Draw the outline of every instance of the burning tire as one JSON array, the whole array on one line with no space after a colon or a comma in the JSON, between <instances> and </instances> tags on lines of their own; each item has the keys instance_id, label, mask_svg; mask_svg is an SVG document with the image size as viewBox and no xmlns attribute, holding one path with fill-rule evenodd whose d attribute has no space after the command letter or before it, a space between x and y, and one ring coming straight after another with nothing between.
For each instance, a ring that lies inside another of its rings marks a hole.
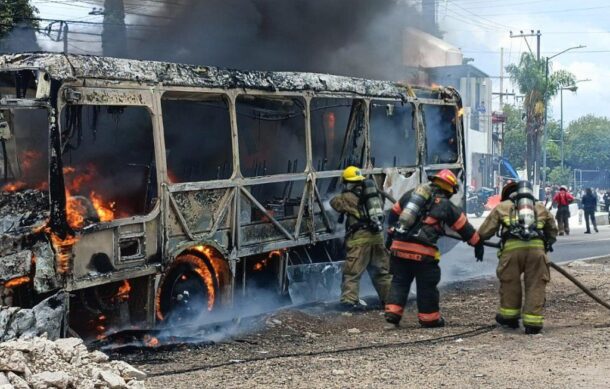
<instances>
[{"instance_id":1,"label":"burning tire","mask_svg":"<svg viewBox=\"0 0 610 389\"><path fill-rule=\"evenodd\" d=\"M201 315L214 310L218 302L218 296L221 290L221 284L218 267L214 265L216 251L208 247L200 247L187 251L176 258L162 277L157 292L157 318L162 321L173 324L194 321Z\"/></svg>"}]
</instances>

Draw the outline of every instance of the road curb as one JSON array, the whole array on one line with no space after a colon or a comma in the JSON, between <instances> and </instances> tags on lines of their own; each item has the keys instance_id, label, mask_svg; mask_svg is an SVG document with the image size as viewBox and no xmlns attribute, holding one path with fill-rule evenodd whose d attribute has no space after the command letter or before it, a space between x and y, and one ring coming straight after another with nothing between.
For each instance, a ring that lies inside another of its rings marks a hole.
<instances>
[{"instance_id":1,"label":"road curb","mask_svg":"<svg viewBox=\"0 0 610 389\"><path fill-rule=\"evenodd\" d=\"M584 261L584 262L596 260L606 259L610 259L610 254L605 254L603 255L595 256L582 258L578 258L561 261L552 261L555 263L561 265L569 264L569 263L577 261Z\"/></svg>"}]
</instances>

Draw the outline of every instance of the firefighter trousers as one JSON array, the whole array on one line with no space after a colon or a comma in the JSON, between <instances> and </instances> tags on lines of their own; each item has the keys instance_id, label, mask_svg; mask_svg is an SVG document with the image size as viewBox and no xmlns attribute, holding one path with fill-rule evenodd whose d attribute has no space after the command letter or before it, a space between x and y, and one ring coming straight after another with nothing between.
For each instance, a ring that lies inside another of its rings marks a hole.
<instances>
[{"instance_id":1,"label":"firefighter trousers","mask_svg":"<svg viewBox=\"0 0 610 389\"><path fill-rule=\"evenodd\" d=\"M559 206L557 210L556 216L556 220L558 225L558 230L560 235L564 234L569 235L570 230L569 223L570 214L568 206Z\"/></svg>"},{"instance_id":2,"label":"firefighter trousers","mask_svg":"<svg viewBox=\"0 0 610 389\"><path fill-rule=\"evenodd\" d=\"M499 314L506 319L515 319L521 317L525 326L538 327L543 327L543 308L545 301L545 288L550 279L550 273L545 250L540 248L521 248L506 252L502 252L497 269L497 276L500 282L500 307ZM523 303L522 292L521 273L523 278L525 298Z\"/></svg>"},{"instance_id":3,"label":"firefighter trousers","mask_svg":"<svg viewBox=\"0 0 610 389\"><path fill-rule=\"evenodd\" d=\"M415 260L400 258L395 256L391 256L390 263L390 270L393 278L385 309L387 313L392 313L398 316L402 316L408 297L411 285L414 279L416 282L418 317L421 323L435 323L441 319L439 308L439 292L437 286L441 278L441 271L437 260L432 257L421 256L421 260Z\"/></svg>"},{"instance_id":4,"label":"firefighter trousers","mask_svg":"<svg viewBox=\"0 0 610 389\"><path fill-rule=\"evenodd\" d=\"M341 302L348 304L357 304L359 301L359 288L360 280L364 272L368 271L370 278L382 304L385 302L391 283L391 276L389 272L389 256L383 244L366 244L362 245L348 246L346 258L343 269L342 285L341 290Z\"/></svg>"}]
</instances>

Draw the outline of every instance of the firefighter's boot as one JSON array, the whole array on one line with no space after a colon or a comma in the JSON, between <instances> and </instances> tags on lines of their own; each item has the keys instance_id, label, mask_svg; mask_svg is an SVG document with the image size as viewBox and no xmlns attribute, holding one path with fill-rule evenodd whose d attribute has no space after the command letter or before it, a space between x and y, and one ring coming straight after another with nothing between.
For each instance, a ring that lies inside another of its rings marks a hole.
<instances>
[{"instance_id":1,"label":"firefighter's boot","mask_svg":"<svg viewBox=\"0 0 610 389\"><path fill-rule=\"evenodd\" d=\"M499 324L504 327L509 327L507 328L515 329L519 328L519 318L506 318L499 314L496 314L495 321Z\"/></svg>"},{"instance_id":2,"label":"firefighter's boot","mask_svg":"<svg viewBox=\"0 0 610 389\"><path fill-rule=\"evenodd\" d=\"M422 328L431 328L444 327L445 325L445 321L443 317L440 317L440 318L434 321L425 321L419 320L419 322Z\"/></svg>"},{"instance_id":3,"label":"firefighter's boot","mask_svg":"<svg viewBox=\"0 0 610 389\"><path fill-rule=\"evenodd\" d=\"M398 326L401 320L401 316L395 313L389 312L385 312L385 314L384 314L386 322L387 322L394 325L394 326Z\"/></svg>"},{"instance_id":4,"label":"firefighter's boot","mask_svg":"<svg viewBox=\"0 0 610 389\"><path fill-rule=\"evenodd\" d=\"M540 333L542 329L542 327L532 326L524 325L525 329L525 334L530 335L535 335Z\"/></svg>"}]
</instances>

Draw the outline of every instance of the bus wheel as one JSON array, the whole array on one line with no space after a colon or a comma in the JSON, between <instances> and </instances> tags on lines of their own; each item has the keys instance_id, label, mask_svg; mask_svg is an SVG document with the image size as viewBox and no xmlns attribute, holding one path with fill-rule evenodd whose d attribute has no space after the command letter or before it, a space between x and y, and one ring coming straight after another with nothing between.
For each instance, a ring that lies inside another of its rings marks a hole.
<instances>
[{"instance_id":1,"label":"bus wheel","mask_svg":"<svg viewBox=\"0 0 610 389\"><path fill-rule=\"evenodd\" d=\"M214 309L219 290L218 278L212 265L207 258L191 253L179 255L161 278L156 299L157 318L165 323L170 324L194 322L202 315Z\"/></svg>"}]
</instances>

